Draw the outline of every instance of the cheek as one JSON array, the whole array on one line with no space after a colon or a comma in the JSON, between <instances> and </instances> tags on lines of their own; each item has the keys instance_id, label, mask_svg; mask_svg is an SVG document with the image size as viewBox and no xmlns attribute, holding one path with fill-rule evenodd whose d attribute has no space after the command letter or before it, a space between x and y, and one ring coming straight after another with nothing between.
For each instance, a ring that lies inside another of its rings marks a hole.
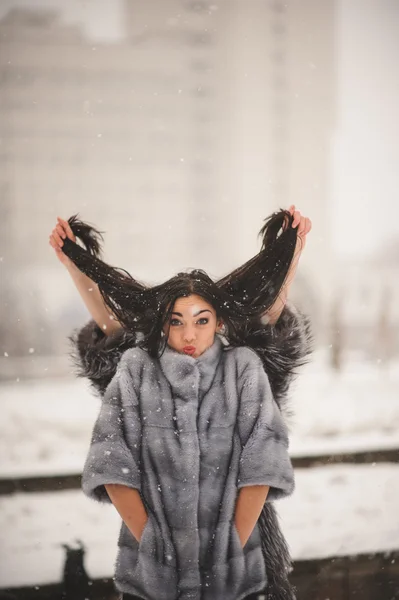
<instances>
[{"instance_id":1,"label":"cheek","mask_svg":"<svg viewBox=\"0 0 399 600\"><path fill-rule=\"evenodd\" d=\"M171 327L169 330L168 334L167 332L168 338L170 340L172 340L177 337L176 336L177 331L176 328Z\"/></svg>"},{"instance_id":2,"label":"cheek","mask_svg":"<svg viewBox=\"0 0 399 600\"><path fill-rule=\"evenodd\" d=\"M208 337L211 337L215 335L216 331L216 323L211 323L213 324L209 324L204 330L204 335Z\"/></svg>"}]
</instances>

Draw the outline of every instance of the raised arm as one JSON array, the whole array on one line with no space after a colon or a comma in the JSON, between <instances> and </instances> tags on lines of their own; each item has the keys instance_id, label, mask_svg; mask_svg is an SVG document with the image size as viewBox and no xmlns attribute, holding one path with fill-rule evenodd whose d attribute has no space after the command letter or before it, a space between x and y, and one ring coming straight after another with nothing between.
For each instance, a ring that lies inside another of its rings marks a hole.
<instances>
[{"instance_id":1,"label":"raised arm","mask_svg":"<svg viewBox=\"0 0 399 600\"><path fill-rule=\"evenodd\" d=\"M297 242L292 262L290 266L286 280L276 300L273 305L265 314L268 323L272 325L277 322L283 310L288 298L289 289L295 276L301 254L305 246L306 240L306 236L311 229L312 225L311 221L309 218L301 216L301 212L295 209L295 205L293 205L289 208L289 212L294 216L292 227L298 227Z\"/></svg>"},{"instance_id":2,"label":"raised arm","mask_svg":"<svg viewBox=\"0 0 399 600\"><path fill-rule=\"evenodd\" d=\"M66 267L81 297L92 317L99 327L108 335L121 328L121 324L112 313L112 311L105 305L97 284L78 269L74 263L70 260L70 264Z\"/></svg>"},{"instance_id":3,"label":"raised arm","mask_svg":"<svg viewBox=\"0 0 399 600\"><path fill-rule=\"evenodd\" d=\"M58 222L49 237L49 243L54 249L57 257L66 268L70 275L81 297L93 319L106 335L110 335L115 331L121 328L121 325L112 312L105 304L98 287L96 283L78 269L74 263L62 252L63 240L67 237L75 242L76 239L67 221L58 217Z\"/></svg>"}]
</instances>

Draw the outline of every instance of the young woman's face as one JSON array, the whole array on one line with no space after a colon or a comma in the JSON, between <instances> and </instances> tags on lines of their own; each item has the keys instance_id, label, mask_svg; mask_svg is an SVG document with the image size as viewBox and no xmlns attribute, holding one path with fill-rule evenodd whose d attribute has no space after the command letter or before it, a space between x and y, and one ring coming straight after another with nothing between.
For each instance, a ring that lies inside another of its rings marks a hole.
<instances>
[{"instance_id":1,"label":"young woman's face","mask_svg":"<svg viewBox=\"0 0 399 600\"><path fill-rule=\"evenodd\" d=\"M187 297L182 297L176 300L170 317L170 321L165 324L164 331L167 336L169 330L168 345L172 348L179 352L185 353L197 358L208 348L214 343L215 335L218 329L222 325L222 321L217 319L216 311L208 302L198 295L193 294Z\"/></svg>"}]
</instances>

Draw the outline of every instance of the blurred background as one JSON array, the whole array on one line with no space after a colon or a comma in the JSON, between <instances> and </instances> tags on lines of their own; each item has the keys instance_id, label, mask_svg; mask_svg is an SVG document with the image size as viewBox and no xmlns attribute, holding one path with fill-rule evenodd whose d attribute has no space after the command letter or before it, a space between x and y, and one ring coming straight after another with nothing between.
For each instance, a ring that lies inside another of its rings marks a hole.
<instances>
[{"instance_id":1,"label":"blurred background","mask_svg":"<svg viewBox=\"0 0 399 600\"><path fill-rule=\"evenodd\" d=\"M104 260L149 283L159 282L181 270L201 267L216 279L259 252L258 233L266 216L293 203L313 224L290 295L292 302L311 316L316 344L310 365L303 368L292 390L293 408L291 454L297 469L297 492L279 505L282 523L295 561L294 578L304 599L353 598L390 600L399 597L399 524L396 507L399 488L399 207L396 197L399 181L399 3L395 0L111 0L0 0L0 390L2 413L0 428L0 549L3 555L0 584L4 598L55 597L61 592L66 545L81 540L86 549L85 565L93 599L113 594L111 581L119 521L114 508L97 506L82 497L78 481L99 403L84 381L74 378L67 337L90 318L68 272L57 259L47 240L59 216L66 219L76 213L105 233Z\"/></svg>"}]
</instances>

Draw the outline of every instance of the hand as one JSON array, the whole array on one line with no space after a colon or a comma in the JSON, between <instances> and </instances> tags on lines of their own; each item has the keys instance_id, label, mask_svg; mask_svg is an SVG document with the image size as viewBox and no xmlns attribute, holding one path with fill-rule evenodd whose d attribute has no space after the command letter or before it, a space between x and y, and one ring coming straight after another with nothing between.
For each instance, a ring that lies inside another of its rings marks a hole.
<instances>
[{"instance_id":1,"label":"hand","mask_svg":"<svg viewBox=\"0 0 399 600\"><path fill-rule=\"evenodd\" d=\"M306 237L312 228L312 224L311 220L307 217L302 216L299 210L295 210L295 205L291 205L288 210L289 210L290 214L294 216L292 227L294 228L298 226L297 243L296 251L302 252L305 246L306 242Z\"/></svg>"},{"instance_id":2,"label":"hand","mask_svg":"<svg viewBox=\"0 0 399 600\"><path fill-rule=\"evenodd\" d=\"M71 229L69 223L65 220L57 216L57 223L55 227L49 237L49 244L54 248L56 255L60 262L66 266L71 264L72 262L61 249L64 243L63 240L67 237L74 242L77 240Z\"/></svg>"},{"instance_id":3,"label":"hand","mask_svg":"<svg viewBox=\"0 0 399 600\"><path fill-rule=\"evenodd\" d=\"M275 324L281 314L287 300L289 289L295 276L300 256L305 246L306 240L306 236L311 229L312 225L311 221L309 218L301 216L300 211L295 210L295 205L291 205L288 210L293 217L292 228L298 227L297 240L293 258L288 271L287 276L278 296L273 304L266 313L270 324ZM284 220L283 229L286 230L288 223L288 219Z\"/></svg>"}]
</instances>

